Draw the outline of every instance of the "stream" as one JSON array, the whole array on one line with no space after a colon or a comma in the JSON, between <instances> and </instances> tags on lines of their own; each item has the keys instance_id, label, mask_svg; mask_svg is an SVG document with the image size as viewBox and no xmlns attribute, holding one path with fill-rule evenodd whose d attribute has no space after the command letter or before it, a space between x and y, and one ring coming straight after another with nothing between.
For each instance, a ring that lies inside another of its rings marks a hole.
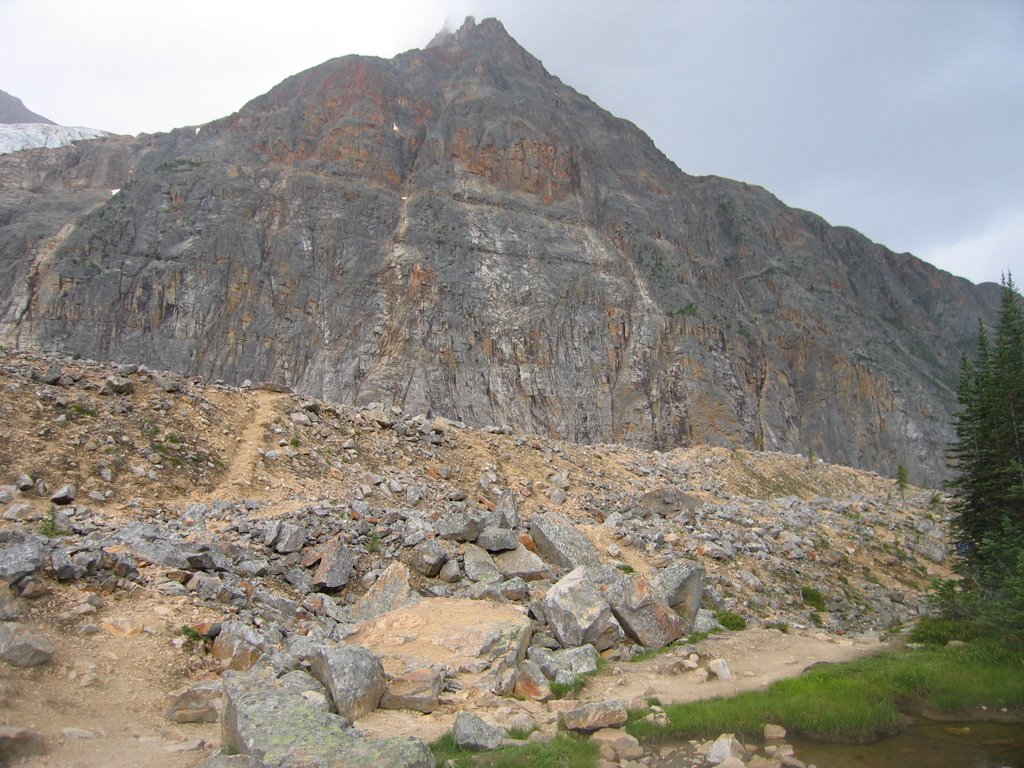
<instances>
[{"instance_id":1,"label":"stream","mask_svg":"<svg viewBox=\"0 0 1024 768\"><path fill-rule=\"evenodd\" d=\"M1024 768L1024 723L971 722L967 723L922 721L906 728L902 733L867 744L830 744L791 739L797 757L806 764L814 763L819 768Z\"/></svg>"}]
</instances>

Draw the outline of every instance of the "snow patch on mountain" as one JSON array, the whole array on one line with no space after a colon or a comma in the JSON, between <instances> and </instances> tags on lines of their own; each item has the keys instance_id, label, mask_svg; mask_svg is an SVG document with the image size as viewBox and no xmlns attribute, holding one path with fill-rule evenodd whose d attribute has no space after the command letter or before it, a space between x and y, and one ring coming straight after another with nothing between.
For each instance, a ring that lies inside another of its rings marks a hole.
<instances>
[{"instance_id":1,"label":"snow patch on mountain","mask_svg":"<svg viewBox=\"0 0 1024 768\"><path fill-rule=\"evenodd\" d=\"M51 148L66 146L78 141L114 135L105 131L85 127L63 126L39 123L15 123L11 124L0 124L0 154L7 154L26 149L42 147Z\"/></svg>"}]
</instances>

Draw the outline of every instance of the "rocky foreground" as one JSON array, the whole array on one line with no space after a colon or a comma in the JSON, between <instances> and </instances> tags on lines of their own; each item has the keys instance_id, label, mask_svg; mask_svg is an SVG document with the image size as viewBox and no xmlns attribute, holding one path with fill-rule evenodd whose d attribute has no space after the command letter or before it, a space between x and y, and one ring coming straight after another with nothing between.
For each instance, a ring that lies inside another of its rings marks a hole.
<instances>
[{"instance_id":1,"label":"rocky foreground","mask_svg":"<svg viewBox=\"0 0 1024 768\"><path fill-rule=\"evenodd\" d=\"M735 676L739 662L684 642L693 631L715 631L723 610L741 614L754 634L814 638L837 646L877 642L881 633L920 614L924 586L945 567L942 498L912 487L901 493L893 480L792 455L709 448L654 452L607 445L579 446L492 428L474 431L455 421L376 408L354 409L291 394L273 385L230 387L145 369L0 350L0 578L8 585L0 593L0 759L20 755L30 764L130 765L279 766L433 766L423 740L453 727L456 741L484 749L520 738L549 739L559 728L596 734L607 762L657 761L621 731L629 707L647 707L643 694L612 698L602 676L630 677L639 651L666 649L645 668L662 678L712 687ZM710 744L699 753L713 765L729 759L781 766L794 758L779 746L774 756L731 751L717 759ZM111 726L77 727L90 712Z\"/></svg>"}]
</instances>

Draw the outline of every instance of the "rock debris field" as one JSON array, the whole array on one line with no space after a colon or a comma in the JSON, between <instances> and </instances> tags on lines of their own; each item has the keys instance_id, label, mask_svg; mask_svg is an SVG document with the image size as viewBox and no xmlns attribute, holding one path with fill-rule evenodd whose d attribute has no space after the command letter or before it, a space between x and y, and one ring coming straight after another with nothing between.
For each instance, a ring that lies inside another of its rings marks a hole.
<instances>
[{"instance_id":1,"label":"rock debris field","mask_svg":"<svg viewBox=\"0 0 1024 768\"><path fill-rule=\"evenodd\" d=\"M495 426L475 429L440 416L407 414L377 403L358 408L302 397L270 383L231 387L159 371L3 350L0 361L0 763L29 766L361 766L433 766L426 742L451 731L458 743L479 749L551 738L561 729L591 734L600 744L603 765L792 765L798 761L783 743L758 752L723 738L685 749L644 747L622 730L628 709L646 709L653 720L665 717L657 705L754 689L818 662L847 659L881 648L888 631L920 615L928 581L947 574L944 503L940 495L868 473L793 455L700 447L661 452L607 445L578 445ZM733 633L718 625L726 610L744 617L748 628ZM712 634L690 645L693 632Z\"/></svg>"}]
</instances>

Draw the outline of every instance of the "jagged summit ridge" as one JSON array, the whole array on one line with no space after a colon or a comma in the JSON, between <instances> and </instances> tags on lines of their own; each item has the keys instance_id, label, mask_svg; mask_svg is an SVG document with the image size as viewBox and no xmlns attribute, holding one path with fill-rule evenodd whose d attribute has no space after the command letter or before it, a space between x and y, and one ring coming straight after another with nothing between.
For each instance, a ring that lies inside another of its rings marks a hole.
<instances>
[{"instance_id":1,"label":"jagged summit ridge","mask_svg":"<svg viewBox=\"0 0 1024 768\"><path fill-rule=\"evenodd\" d=\"M6 189L0 219L0 260L12 280L0 290L0 338L6 343L137 362L228 380L276 380L307 393L358 404L381 401L404 409L586 441L614 441L665 448L698 442L794 451L887 472L904 463L914 479L940 477L954 399L956 360L980 318L993 319L998 292L976 287L783 204L764 190L717 177L689 177L668 160L639 128L607 112L551 75L494 21L468 22L431 47L384 59L348 55L295 75L231 116L202 127L125 142L89 142L40 186L38 163L0 161Z\"/></svg>"}]
</instances>

